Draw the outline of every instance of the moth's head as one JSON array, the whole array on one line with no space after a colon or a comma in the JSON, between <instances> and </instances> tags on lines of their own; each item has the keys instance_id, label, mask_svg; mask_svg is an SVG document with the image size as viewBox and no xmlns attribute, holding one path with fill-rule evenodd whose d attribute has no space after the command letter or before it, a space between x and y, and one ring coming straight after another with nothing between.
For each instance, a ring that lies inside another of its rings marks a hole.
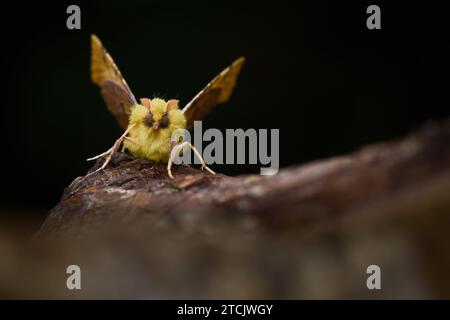
<instances>
[{"instance_id":1,"label":"moth's head","mask_svg":"<svg viewBox=\"0 0 450 320\"><path fill-rule=\"evenodd\" d=\"M151 128L155 131L168 128L170 124L171 119L170 114L172 110L178 109L178 100L170 100L166 102L165 100L158 98L151 99L143 98L140 100L142 105L144 105L147 109L147 113L144 119L144 124Z\"/></svg>"}]
</instances>

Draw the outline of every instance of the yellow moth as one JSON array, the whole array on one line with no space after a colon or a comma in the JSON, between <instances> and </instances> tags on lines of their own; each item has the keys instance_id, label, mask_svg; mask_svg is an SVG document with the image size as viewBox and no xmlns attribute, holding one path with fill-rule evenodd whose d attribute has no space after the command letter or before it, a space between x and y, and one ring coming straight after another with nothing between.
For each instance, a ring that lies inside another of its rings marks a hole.
<instances>
[{"instance_id":1,"label":"yellow moth","mask_svg":"<svg viewBox=\"0 0 450 320\"><path fill-rule=\"evenodd\" d=\"M166 101L159 98L150 99L141 97L139 104L115 63L98 38L92 34L91 39L92 54L91 59L91 80L100 87L102 96L109 110L115 117L118 123L125 131L108 151L87 160L93 160L102 157L107 157L98 171L104 169L108 164L121 145L134 156L151 160L155 162L162 162L167 163L168 174L172 179L171 166L174 158L184 147L189 146L200 160L203 168L214 174L212 170L206 166L205 162L193 145L186 141L172 141L172 134L179 129L186 129L193 126L194 121L201 119L213 109L217 104L225 102L230 98L234 88L240 71L245 59L241 56L220 73L211 81L189 102L183 108L179 108L179 101L174 99Z\"/></svg>"}]
</instances>

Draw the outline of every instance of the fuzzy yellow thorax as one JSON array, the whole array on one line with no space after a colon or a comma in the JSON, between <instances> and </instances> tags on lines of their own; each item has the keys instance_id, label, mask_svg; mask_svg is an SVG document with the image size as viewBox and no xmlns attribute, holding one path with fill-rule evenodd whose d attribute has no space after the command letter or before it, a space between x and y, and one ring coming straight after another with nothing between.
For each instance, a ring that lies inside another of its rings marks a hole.
<instances>
[{"instance_id":1,"label":"fuzzy yellow thorax","mask_svg":"<svg viewBox=\"0 0 450 320\"><path fill-rule=\"evenodd\" d=\"M124 141L125 148L129 150L135 157L144 158L157 162L167 162L169 158L171 145L171 137L174 131L178 129L186 129L186 119L183 113L180 109L176 108L167 111L167 102L164 99L154 98L151 102L150 110L144 105L138 104L133 107L129 119L129 126L134 125L129 131L128 137L131 139ZM150 111L155 121L161 121L163 115L168 112L169 124L166 128L160 128L156 131L145 123L145 118Z\"/></svg>"}]
</instances>

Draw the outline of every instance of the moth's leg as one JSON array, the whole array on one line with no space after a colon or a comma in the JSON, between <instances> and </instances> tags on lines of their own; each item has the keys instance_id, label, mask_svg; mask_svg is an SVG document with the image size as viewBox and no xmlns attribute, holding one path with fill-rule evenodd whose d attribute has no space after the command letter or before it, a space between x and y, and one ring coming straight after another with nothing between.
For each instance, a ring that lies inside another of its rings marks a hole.
<instances>
[{"instance_id":1,"label":"moth's leg","mask_svg":"<svg viewBox=\"0 0 450 320\"><path fill-rule=\"evenodd\" d=\"M203 158L197 149L190 143L186 141L185 143L192 149L195 154L199 159L201 162L201 168L202 170L205 169L212 174L215 174L215 172L207 166Z\"/></svg>"},{"instance_id":2,"label":"moth's leg","mask_svg":"<svg viewBox=\"0 0 450 320\"><path fill-rule=\"evenodd\" d=\"M167 169L169 177L173 179L174 178L171 172L171 168L172 166L173 160L176 156L185 146L189 146L193 151L196 156L198 157L201 162L202 170L205 168L206 170L212 174L215 174L215 172L209 168L206 164L204 160L196 148L190 143L186 141L175 145L172 148L167 166Z\"/></svg>"},{"instance_id":3,"label":"moth's leg","mask_svg":"<svg viewBox=\"0 0 450 320\"><path fill-rule=\"evenodd\" d=\"M95 160L101 157L106 156L108 156L107 157L104 162L100 168L96 170L96 172L101 170L105 168L108 164L111 161L112 157L119 148L123 141L127 138L126 136L129 132L135 125L134 124L129 126L126 130L115 142L112 147L105 152L101 154L91 158L88 158L87 161Z\"/></svg>"},{"instance_id":4,"label":"moth's leg","mask_svg":"<svg viewBox=\"0 0 450 320\"><path fill-rule=\"evenodd\" d=\"M169 158L167 165L167 169L169 177L173 179L175 179L174 178L171 172L171 168L172 166L173 160L176 156L179 153L181 144L174 144L171 148L171 150Z\"/></svg>"},{"instance_id":5,"label":"moth's leg","mask_svg":"<svg viewBox=\"0 0 450 320\"><path fill-rule=\"evenodd\" d=\"M126 137L125 135L124 140L128 141L137 146L139 146L139 142L137 140L127 136ZM122 145L122 150L120 151L124 152L126 148L125 144Z\"/></svg>"},{"instance_id":6,"label":"moth's leg","mask_svg":"<svg viewBox=\"0 0 450 320\"><path fill-rule=\"evenodd\" d=\"M112 149L111 147L110 149L109 149L105 152L103 152L103 153L93 157L87 159L85 160L90 161L95 160L104 156L110 153Z\"/></svg>"}]
</instances>

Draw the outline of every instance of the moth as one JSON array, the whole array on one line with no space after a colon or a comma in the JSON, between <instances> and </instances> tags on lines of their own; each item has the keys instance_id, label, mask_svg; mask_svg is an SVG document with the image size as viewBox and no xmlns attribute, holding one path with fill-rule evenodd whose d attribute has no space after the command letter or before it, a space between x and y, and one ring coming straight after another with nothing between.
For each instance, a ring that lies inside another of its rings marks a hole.
<instances>
[{"instance_id":1,"label":"moth","mask_svg":"<svg viewBox=\"0 0 450 320\"><path fill-rule=\"evenodd\" d=\"M177 129L187 129L193 126L194 121L202 119L206 115L218 104L228 101L233 92L238 76L245 60L244 56L237 59L209 82L196 96L181 109L178 100L174 99L166 100L159 98L142 98L138 102L114 61L96 35L91 35L91 80L100 87L102 96L108 109L114 116L119 124L125 131L115 142L112 147L105 152L86 160L91 161L105 156L104 164L96 171L104 169L121 146L123 151L127 150L135 157L148 159L157 162L167 163L167 170L169 177L173 178L171 168L174 159L185 147L189 147L200 160L202 170L205 169L214 175L214 171L208 167L200 154L193 145L186 141L173 141L172 136Z\"/></svg>"}]
</instances>

